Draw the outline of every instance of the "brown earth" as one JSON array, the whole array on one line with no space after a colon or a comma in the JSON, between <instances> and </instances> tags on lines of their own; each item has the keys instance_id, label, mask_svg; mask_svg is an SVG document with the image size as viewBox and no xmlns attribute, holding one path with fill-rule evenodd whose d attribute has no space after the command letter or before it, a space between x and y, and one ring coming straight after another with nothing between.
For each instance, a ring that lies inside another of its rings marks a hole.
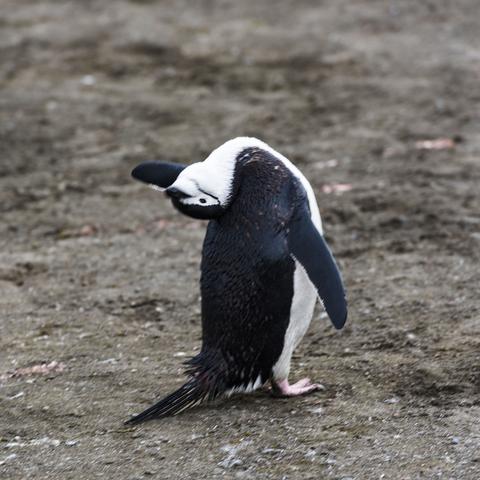
<instances>
[{"instance_id":1,"label":"brown earth","mask_svg":"<svg viewBox=\"0 0 480 480\"><path fill-rule=\"evenodd\" d=\"M480 16L477 0L247 1L69 1L3 0L0 7L0 335L0 477L6 479L155 478L336 479L479 479L480 475L480 316L479 307L480 167ZM256 135L297 162L315 187L329 240L341 265L348 289L350 312L348 328L337 334L319 310L293 362L292 379L307 375L325 384L326 391L294 400L272 399L265 391L208 405L176 417L126 429L121 422L182 382L182 361L200 346L198 267L205 224L178 215L161 195L131 181L129 171L137 162L152 158L191 162L203 159L214 147L237 135Z\"/></svg>"}]
</instances>

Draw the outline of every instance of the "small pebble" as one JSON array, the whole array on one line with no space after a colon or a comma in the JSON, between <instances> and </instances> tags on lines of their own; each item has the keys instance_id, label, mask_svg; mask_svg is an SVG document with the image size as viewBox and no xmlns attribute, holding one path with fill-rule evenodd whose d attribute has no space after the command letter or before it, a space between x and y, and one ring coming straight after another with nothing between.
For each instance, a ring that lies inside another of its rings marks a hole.
<instances>
[{"instance_id":1,"label":"small pebble","mask_svg":"<svg viewBox=\"0 0 480 480\"><path fill-rule=\"evenodd\" d=\"M11 400L19 398L24 396L25 395L23 391L20 391L20 392L10 397L7 398L10 400Z\"/></svg>"},{"instance_id":2,"label":"small pebble","mask_svg":"<svg viewBox=\"0 0 480 480\"><path fill-rule=\"evenodd\" d=\"M17 454L13 453L9 455L4 459L7 461L13 460L13 459L17 458Z\"/></svg>"},{"instance_id":3,"label":"small pebble","mask_svg":"<svg viewBox=\"0 0 480 480\"><path fill-rule=\"evenodd\" d=\"M312 448L303 456L307 459L311 459L309 460L313 461L316 455L316 450L313 448Z\"/></svg>"},{"instance_id":4,"label":"small pebble","mask_svg":"<svg viewBox=\"0 0 480 480\"><path fill-rule=\"evenodd\" d=\"M399 403L399 399L395 397L394 397L384 400L384 403L389 404L394 404Z\"/></svg>"},{"instance_id":5,"label":"small pebble","mask_svg":"<svg viewBox=\"0 0 480 480\"><path fill-rule=\"evenodd\" d=\"M92 86L96 83L96 79L95 76L91 75L86 75L82 77L81 81L82 85L88 86Z\"/></svg>"}]
</instances>

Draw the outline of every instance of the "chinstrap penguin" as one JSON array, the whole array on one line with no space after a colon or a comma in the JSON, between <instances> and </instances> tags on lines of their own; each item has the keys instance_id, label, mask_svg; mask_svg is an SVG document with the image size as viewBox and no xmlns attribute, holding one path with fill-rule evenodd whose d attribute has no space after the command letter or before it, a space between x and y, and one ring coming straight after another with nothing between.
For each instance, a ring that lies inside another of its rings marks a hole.
<instances>
[{"instance_id":1,"label":"chinstrap penguin","mask_svg":"<svg viewBox=\"0 0 480 480\"><path fill-rule=\"evenodd\" d=\"M201 270L201 299L202 345L200 353L186 362L187 382L176 391L127 422L131 423L176 414L203 401L238 392L251 392L270 380L273 394L284 396L302 395L318 389L319 385L303 379L292 385L288 381L292 353L306 332L312 317L316 299L320 299L334 326L339 330L345 324L347 313L345 294L340 272L324 239L319 211L312 187L303 175L288 159L257 138L240 137L226 142L211 153L204 161L188 165L154 161L142 163L131 172L133 177L165 192L179 211L190 217L209 220L202 253Z\"/></svg>"}]
</instances>

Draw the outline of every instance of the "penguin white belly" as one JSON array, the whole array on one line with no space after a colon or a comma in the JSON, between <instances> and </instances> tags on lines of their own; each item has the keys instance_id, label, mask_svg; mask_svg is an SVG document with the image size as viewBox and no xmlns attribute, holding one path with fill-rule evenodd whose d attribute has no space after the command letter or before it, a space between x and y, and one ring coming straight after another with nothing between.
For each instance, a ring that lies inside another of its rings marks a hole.
<instances>
[{"instance_id":1,"label":"penguin white belly","mask_svg":"<svg viewBox=\"0 0 480 480\"><path fill-rule=\"evenodd\" d=\"M295 260L294 285L294 293L290 313L290 321L285 336L283 350L272 370L274 380L279 381L288 378L290 367L291 357L293 352L305 334L311 322L317 296L316 289L309 279L303 267Z\"/></svg>"},{"instance_id":2,"label":"penguin white belly","mask_svg":"<svg viewBox=\"0 0 480 480\"><path fill-rule=\"evenodd\" d=\"M299 262L295 259L294 286L294 293L290 313L290 319L284 341L284 346L281 355L272 370L274 380L279 382L288 378L292 354L305 334L310 324L312 318L317 296L317 292L315 287L308 277L306 272ZM309 182L297 168L286 158L275 152L275 153L285 164L289 169L301 182L307 194L311 213L312 221L322 236L323 234L322 223L318 207L313 190Z\"/></svg>"}]
</instances>

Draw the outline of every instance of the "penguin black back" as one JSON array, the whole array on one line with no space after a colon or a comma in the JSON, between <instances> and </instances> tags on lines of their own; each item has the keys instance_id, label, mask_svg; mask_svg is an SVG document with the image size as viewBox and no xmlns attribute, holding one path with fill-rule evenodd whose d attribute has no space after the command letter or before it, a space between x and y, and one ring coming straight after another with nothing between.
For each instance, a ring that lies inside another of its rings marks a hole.
<instances>
[{"instance_id":1,"label":"penguin black back","mask_svg":"<svg viewBox=\"0 0 480 480\"><path fill-rule=\"evenodd\" d=\"M263 384L268 379L273 365L281 352L293 294L293 280L294 262L288 250L286 226L292 214L292 193L299 187L293 184L293 178L281 163L266 152L251 151L238 166L243 170L235 200L223 216L209 223L203 249L201 275L203 346L200 358L212 351L220 352L227 389L248 390L248 385Z\"/></svg>"}]
</instances>

